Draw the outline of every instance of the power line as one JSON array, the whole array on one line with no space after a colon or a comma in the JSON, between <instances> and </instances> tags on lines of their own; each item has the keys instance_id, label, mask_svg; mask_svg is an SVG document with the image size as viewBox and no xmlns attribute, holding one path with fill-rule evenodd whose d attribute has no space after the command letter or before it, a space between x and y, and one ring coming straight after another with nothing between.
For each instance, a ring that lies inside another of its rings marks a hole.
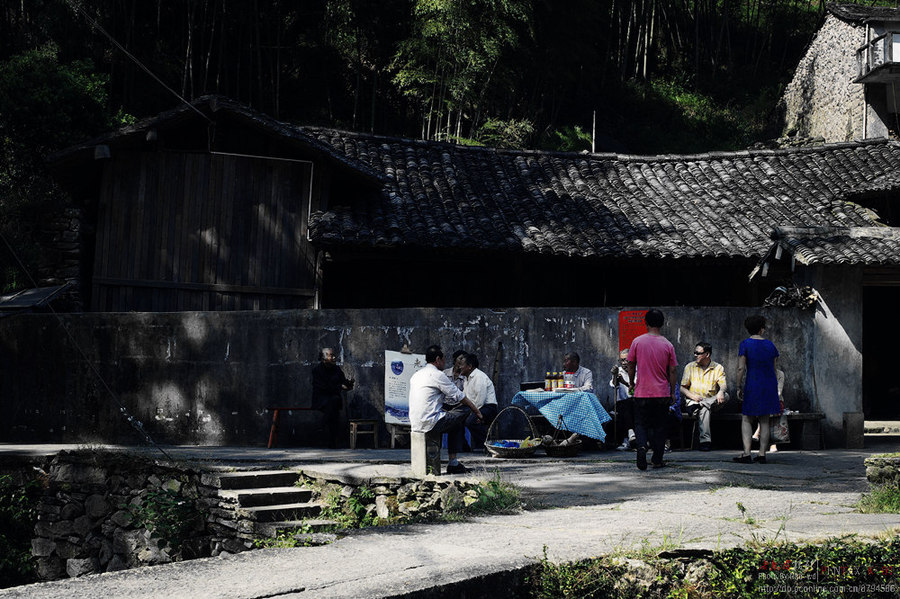
<instances>
[{"instance_id":1,"label":"power line","mask_svg":"<svg viewBox=\"0 0 900 599\"><path fill-rule=\"evenodd\" d=\"M96 20L92 18L76 0L66 0L70 7L78 13L80 13L90 25L101 33L117 48L136 64L140 68L163 87L207 121L213 122L196 107L164 82L136 57L131 53L100 25Z\"/></svg>"},{"instance_id":2,"label":"power line","mask_svg":"<svg viewBox=\"0 0 900 599\"><path fill-rule=\"evenodd\" d=\"M88 359L87 355L63 321L60 315L53 308L48 302L48 307L57 320L61 327L65 332L71 343L79 353L83 362L87 365L109 395L117 405L120 413L126 420L145 440L159 451L168 461L174 461L172 457L159 445L154 441L148 432L144 430L142 422L133 417L107 383L93 362ZM23 273L34 288L38 286L36 282L8 241L2 231L0 231L0 238Z\"/></svg>"}]
</instances>

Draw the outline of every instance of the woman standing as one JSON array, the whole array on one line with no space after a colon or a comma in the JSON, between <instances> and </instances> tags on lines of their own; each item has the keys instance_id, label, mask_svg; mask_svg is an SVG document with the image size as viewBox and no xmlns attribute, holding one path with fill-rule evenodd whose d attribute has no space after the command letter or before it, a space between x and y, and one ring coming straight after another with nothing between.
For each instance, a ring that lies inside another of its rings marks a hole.
<instances>
[{"instance_id":1,"label":"woman standing","mask_svg":"<svg viewBox=\"0 0 900 599\"><path fill-rule=\"evenodd\" d=\"M750 337L742 341L739 348L739 360L737 376L738 386L738 397L742 404L742 422L741 426L743 449L741 456L733 458L734 462L745 463L766 463L766 450L769 445L769 416L780 413L780 406L776 373L776 362L779 354L773 343L764 337L766 321L762 315L752 315L745 320L745 325ZM753 429L752 418L758 418L760 430L759 434L760 448L756 459L751 459L751 446Z\"/></svg>"}]
</instances>

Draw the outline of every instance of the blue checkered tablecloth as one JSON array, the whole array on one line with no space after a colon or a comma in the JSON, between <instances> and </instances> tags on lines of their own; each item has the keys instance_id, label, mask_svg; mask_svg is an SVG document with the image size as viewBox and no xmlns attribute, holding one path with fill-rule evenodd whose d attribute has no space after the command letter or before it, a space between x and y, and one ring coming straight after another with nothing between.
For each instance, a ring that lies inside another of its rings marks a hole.
<instances>
[{"instance_id":1,"label":"blue checkered tablecloth","mask_svg":"<svg viewBox=\"0 0 900 599\"><path fill-rule=\"evenodd\" d=\"M561 415L566 429L603 442L606 435L603 429L602 424L612 419L595 394L588 392L558 392L530 390L517 393L512 400L512 404L522 407L530 405L538 409L543 416L555 427Z\"/></svg>"}]
</instances>

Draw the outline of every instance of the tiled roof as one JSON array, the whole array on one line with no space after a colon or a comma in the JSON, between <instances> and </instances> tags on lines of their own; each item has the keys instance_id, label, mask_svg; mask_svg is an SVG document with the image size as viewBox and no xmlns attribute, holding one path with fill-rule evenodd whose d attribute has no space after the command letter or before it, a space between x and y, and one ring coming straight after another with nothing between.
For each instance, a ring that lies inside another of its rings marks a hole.
<instances>
[{"instance_id":1,"label":"tiled roof","mask_svg":"<svg viewBox=\"0 0 900 599\"><path fill-rule=\"evenodd\" d=\"M837 17L846 21L860 23L868 21L900 21L900 9L888 7L884 7L866 6L858 4L827 4L826 7L829 12Z\"/></svg>"},{"instance_id":2,"label":"tiled roof","mask_svg":"<svg viewBox=\"0 0 900 599\"><path fill-rule=\"evenodd\" d=\"M774 227L869 227L877 224L868 210L841 198L862 192L899 189L896 173L900 163L900 143L881 141L835 144L811 148L712 153L697 155L652 157L500 150L309 128L307 132L339 152L385 174L388 180L379 192L364 196L333 198L327 211L312 214L309 236L324 246L457 249L462 248L590 258L622 258L761 257L770 247Z\"/></svg>"},{"instance_id":3,"label":"tiled roof","mask_svg":"<svg viewBox=\"0 0 900 599\"><path fill-rule=\"evenodd\" d=\"M179 128L184 119L227 115L266 134L276 136L307 148L342 168L363 176L364 185L332 185L328 210L310 215L309 238L324 247L495 251L588 258L761 258L772 248L771 233L778 227L821 227L838 230L880 225L868 209L846 200L875 193L900 192L900 143L884 140L826 145L812 148L723 152L683 156L635 156L502 150L294 126L275 120L226 98L210 96L66 150L52 158L57 162L92 161L95 145L140 143L157 127ZM872 241L873 258L866 253L865 237L853 237L835 259L812 247L814 237L797 238L797 258L825 263L890 263L891 241ZM816 240L837 249L838 241Z\"/></svg>"},{"instance_id":4,"label":"tiled roof","mask_svg":"<svg viewBox=\"0 0 900 599\"><path fill-rule=\"evenodd\" d=\"M779 245L792 253L796 261L806 265L819 264L831 265L835 264L900 267L900 229L889 227L853 227L849 228L835 227L810 228L777 228L772 235L775 242L774 248Z\"/></svg>"}]
</instances>

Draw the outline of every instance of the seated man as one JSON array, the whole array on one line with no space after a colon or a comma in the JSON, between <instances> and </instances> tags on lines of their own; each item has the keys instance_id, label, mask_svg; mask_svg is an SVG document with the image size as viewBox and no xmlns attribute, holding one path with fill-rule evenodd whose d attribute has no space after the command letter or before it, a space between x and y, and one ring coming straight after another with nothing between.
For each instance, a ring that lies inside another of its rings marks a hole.
<instances>
[{"instance_id":1,"label":"seated man","mask_svg":"<svg viewBox=\"0 0 900 599\"><path fill-rule=\"evenodd\" d=\"M440 347L432 344L425 352L426 365L411 376L409 386L409 417L412 432L423 433L448 434L447 444L449 457L447 474L463 474L469 470L457 460L457 454L465 445L464 424L469 412L464 410L445 410L444 406L453 407L461 403L469 408L480 421L482 417L481 412L450 380L442 371L445 365L444 355Z\"/></svg>"},{"instance_id":2,"label":"seated man","mask_svg":"<svg viewBox=\"0 0 900 599\"><path fill-rule=\"evenodd\" d=\"M481 412L481 420L473 413L468 414L465 423L470 432L472 450L484 452L484 444L487 434L487 428L496 416L498 412L498 407L494 385L489 376L478 368L478 358L472 354L465 354L461 372L466 378L464 394Z\"/></svg>"},{"instance_id":3,"label":"seated man","mask_svg":"<svg viewBox=\"0 0 900 599\"><path fill-rule=\"evenodd\" d=\"M574 390L578 391L593 392L593 376L591 370L580 366L580 356L575 352L567 352L564 357L564 368L565 372L570 372L574 373Z\"/></svg>"},{"instance_id":4,"label":"seated man","mask_svg":"<svg viewBox=\"0 0 900 599\"><path fill-rule=\"evenodd\" d=\"M710 414L712 410L721 407L729 398L724 370L722 365L711 360L712 347L708 342L702 341L696 344L694 352L695 361L686 365L682 378L680 390L686 412L697 415L699 427L699 451L711 451Z\"/></svg>"},{"instance_id":5,"label":"seated man","mask_svg":"<svg viewBox=\"0 0 900 599\"><path fill-rule=\"evenodd\" d=\"M457 350L452 354L451 367L449 368L445 368L444 373L457 387L461 391L463 390L465 382L465 376L461 374L461 370L464 363L464 358L467 353L463 350Z\"/></svg>"},{"instance_id":6,"label":"seated man","mask_svg":"<svg viewBox=\"0 0 900 599\"><path fill-rule=\"evenodd\" d=\"M627 371L627 362L628 348L620 351L618 363L612 367L609 385L614 388L615 398L616 428L625 432L622 443L617 449L623 451L634 448L635 443L633 398L629 393L630 381Z\"/></svg>"}]
</instances>

